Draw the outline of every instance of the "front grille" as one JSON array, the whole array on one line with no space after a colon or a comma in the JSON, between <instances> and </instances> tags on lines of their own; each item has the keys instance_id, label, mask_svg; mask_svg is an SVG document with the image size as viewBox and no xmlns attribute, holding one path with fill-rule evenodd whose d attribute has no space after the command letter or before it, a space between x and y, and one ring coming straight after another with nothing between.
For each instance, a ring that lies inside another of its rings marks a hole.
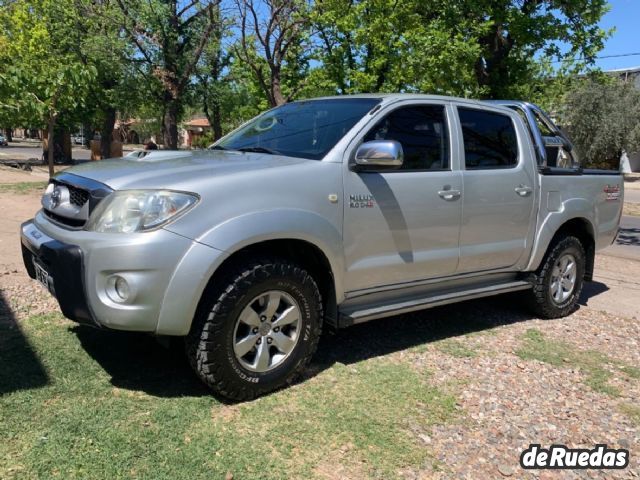
<instances>
[{"instance_id":1,"label":"front grille","mask_svg":"<svg viewBox=\"0 0 640 480\"><path fill-rule=\"evenodd\" d=\"M89 193L86 191L69 185L70 198L70 202L78 206L83 206L87 202L89 198Z\"/></svg>"},{"instance_id":2,"label":"front grille","mask_svg":"<svg viewBox=\"0 0 640 480\"><path fill-rule=\"evenodd\" d=\"M83 228L94 208L106 197L113 192L111 188L97 181L65 172L59 172L51 182L57 186L63 187L68 193L68 197L64 194L58 199L63 201L57 203L52 207L52 198L53 192L45 193L43 198L44 214L53 222L60 226L76 230Z\"/></svg>"},{"instance_id":3,"label":"front grille","mask_svg":"<svg viewBox=\"0 0 640 480\"><path fill-rule=\"evenodd\" d=\"M85 190L66 183L58 182L54 181L53 183L65 186L69 191L70 198L70 202L75 205L81 207L88 201L89 197L89 192Z\"/></svg>"}]
</instances>

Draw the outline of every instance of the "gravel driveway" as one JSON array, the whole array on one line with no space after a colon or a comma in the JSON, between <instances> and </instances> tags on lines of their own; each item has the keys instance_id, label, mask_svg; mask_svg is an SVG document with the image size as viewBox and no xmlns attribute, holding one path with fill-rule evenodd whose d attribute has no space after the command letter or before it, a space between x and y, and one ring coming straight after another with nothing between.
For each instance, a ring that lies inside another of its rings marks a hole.
<instances>
[{"instance_id":1,"label":"gravel driveway","mask_svg":"<svg viewBox=\"0 0 640 480\"><path fill-rule=\"evenodd\" d=\"M401 478L636 478L640 476L640 323L640 261L619 255L609 256L606 252L597 256L595 281L587 285L578 311L565 319L546 321L534 318L523 309L518 295L501 296L355 326L324 340L311 372L338 356L343 364L346 351L356 362L382 355L422 372L430 372L432 382L456 395L458 416L426 431L411 427L411 419L406 433L431 454L432 462L420 465L408 465L396 474ZM23 272L19 249L18 226L39 208L39 192L24 194L0 193L0 292L8 301L12 314L20 321L38 312L57 310L55 302ZM611 448L628 448L631 453L630 466L624 470L523 471L519 466L520 453L532 443L548 446L555 443L592 449L597 443L606 443ZM336 460L335 468L320 471L319 476L329 478L352 478L348 455ZM0 169L0 184L22 179ZM8 321L8 316L3 316L0 308L0 323Z\"/></svg>"}]
</instances>

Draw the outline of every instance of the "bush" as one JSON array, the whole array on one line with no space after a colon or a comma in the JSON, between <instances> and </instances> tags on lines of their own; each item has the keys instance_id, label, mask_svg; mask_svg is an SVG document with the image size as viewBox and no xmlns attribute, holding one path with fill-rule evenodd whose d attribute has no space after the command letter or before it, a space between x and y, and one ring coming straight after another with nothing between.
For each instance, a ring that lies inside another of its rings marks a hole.
<instances>
[{"instance_id":1,"label":"bush","mask_svg":"<svg viewBox=\"0 0 640 480\"><path fill-rule=\"evenodd\" d=\"M598 168L618 169L622 152L632 153L640 150L640 91L631 84L619 81L601 83L593 80L587 80L567 94L563 111L563 120L584 166Z\"/></svg>"},{"instance_id":2,"label":"bush","mask_svg":"<svg viewBox=\"0 0 640 480\"><path fill-rule=\"evenodd\" d=\"M192 142L192 148L200 149L204 149L210 146L214 141L213 136L213 132L208 131L203 134L196 137Z\"/></svg>"}]
</instances>

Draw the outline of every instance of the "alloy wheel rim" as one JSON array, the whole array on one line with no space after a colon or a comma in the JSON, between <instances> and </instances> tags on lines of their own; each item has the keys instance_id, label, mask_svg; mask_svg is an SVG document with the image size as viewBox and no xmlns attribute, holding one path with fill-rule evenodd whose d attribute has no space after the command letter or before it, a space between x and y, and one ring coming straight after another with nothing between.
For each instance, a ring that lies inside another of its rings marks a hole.
<instances>
[{"instance_id":1,"label":"alloy wheel rim","mask_svg":"<svg viewBox=\"0 0 640 480\"><path fill-rule=\"evenodd\" d=\"M233 339L233 348L236 359L247 370L258 373L268 372L278 367L288 358L295 348L299 339L301 327L301 310L296 300L286 292L278 290L270 290L255 297L244 307L236 321Z\"/></svg>"},{"instance_id":2,"label":"alloy wheel rim","mask_svg":"<svg viewBox=\"0 0 640 480\"><path fill-rule=\"evenodd\" d=\"M551 297L556 304L562 304L571 296L575 288L577 276L577 263L575 258L572 254L566 253L558 258L553 267L551 275L550 291Z\"/></svg>"}]
</instances>

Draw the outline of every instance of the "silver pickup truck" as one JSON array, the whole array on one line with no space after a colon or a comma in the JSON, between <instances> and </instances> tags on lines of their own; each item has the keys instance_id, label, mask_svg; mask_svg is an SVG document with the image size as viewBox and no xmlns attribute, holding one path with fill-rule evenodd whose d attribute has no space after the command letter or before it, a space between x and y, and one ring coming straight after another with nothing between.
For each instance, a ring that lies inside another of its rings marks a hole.
<instances>
[{"instance_id":1,"label":"silver pickup truck","mask_svg":"<svg viewBox=\"0 0 640 480\"><path fill-rule=\"evenodd\" d=\"M81 165L55 175L46 189L38 215L22 225L21 240L26 270L55 296L65 317L99 327L185 337L187 355L199 377L219 395L238 400L248 399L293 382L312 357L324 326L334 328L474 298L521 290L538 317L553 319L573 312L584 282L592 279L595 251L611 244L616 237L622 208L623 182L619 173L582 170L569 140L537 106L522 102L485 102L425 95L378 94L315 99L286 104L263 113L202 152L164 151Z\"/></svg>"}]
</instances>

